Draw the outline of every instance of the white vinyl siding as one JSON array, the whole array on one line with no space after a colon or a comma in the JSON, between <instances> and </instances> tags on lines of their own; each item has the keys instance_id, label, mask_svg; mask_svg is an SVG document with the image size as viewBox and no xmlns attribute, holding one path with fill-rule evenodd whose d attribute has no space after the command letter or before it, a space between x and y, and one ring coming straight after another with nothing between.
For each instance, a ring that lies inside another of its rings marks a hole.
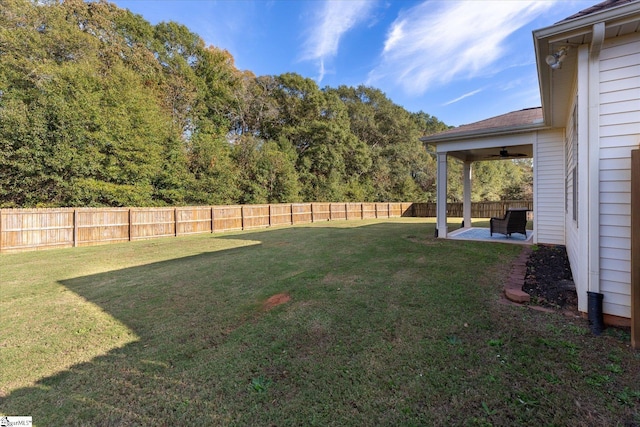
<instances>
[{"instance_id":1,"label":"white vinyl siding","mask_svg":"<svg viewBox=\"0 0 640 427\"><path fill-rule=\"evenodd\" d=\"M631 264L630 237L630 160L631 150L638 147L640 143L640 53L640 36L635 35L606 40L600 55L600 115L599 119L600 151L600 291L604 294L603 307L605 313L630 318L630 268Z\"/></svg>"},{"instance_id":2,"label":"white vinyl siding","mask_svg":"<svg viewBox=\"0 0 640 427\"><path fill-rule=\"evenodd\" d=\"M556 244L565 244L564 212L565 208L565 182L563 173L565 160L564 135L561 130L537 132L534 157L535 190L534 188L535 207L534 228L537 243Z\"/></svg>"},{"instance_id":3,"label":"white vinyl siding","mask_svg":"<svg viewBox=\"0 0 640 427\"><path fill-rule=\"evenodd\" d=\"M579 296L579 310L586 310L586 298L581 297L586 295L587 288L586 277L586 259L580 245L584 244L579 234L577 216L577 194L576 180L578 167L578 137L580 132L578 116L580 113L578 109L578 97L575 93L569 110L573 113L568 115L568 121L566 125L565 156L564 164L565 196L565 209L563 218L565 222L567 240L566 247L575 285ZM586 206L582 206L582 210L587 213ZM582 192L587 188L582 185ZM581 200L588 200L585 196Z\"/></svg>"}]
</instances>

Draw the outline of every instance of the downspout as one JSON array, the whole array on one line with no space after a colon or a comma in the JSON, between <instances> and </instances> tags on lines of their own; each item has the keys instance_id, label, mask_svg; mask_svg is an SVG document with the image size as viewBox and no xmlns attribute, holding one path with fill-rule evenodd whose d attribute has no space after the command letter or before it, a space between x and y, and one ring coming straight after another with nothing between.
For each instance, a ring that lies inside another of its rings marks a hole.
<instances>
[{"instance_id":1,"label":"downspout","mask_svg":"<svg viewBox=\"0 0 640 427\"><path fill-rule=\"evenodd\" d=\"M535 132L533 143L533 208L533 228L534 232L533 237L533 241L534 245L538 245L538 233L535 231L539 230L538 225L538 182L538 146L539 132Z\"/></svg>"},{"instance_id":2,"label":"downspout","mask_svg":"<svg viewBox=\"0 0 640 427\"><path fill-rule=\"evenodd\" d=\"M605 25L603 21L593 25L592 40L589 51L588 74L589 85L588 94L588 145L589 149L588 168L588 239L588 317L592 333L597 335L601 333L604 325L603 318L603 295L600 291L600 230L599 226L600 222L599 171L600 142L599 138L600 92L599 76L600 70L600 52L603 44L605 32Z\"/></svg>"}]
</instances>

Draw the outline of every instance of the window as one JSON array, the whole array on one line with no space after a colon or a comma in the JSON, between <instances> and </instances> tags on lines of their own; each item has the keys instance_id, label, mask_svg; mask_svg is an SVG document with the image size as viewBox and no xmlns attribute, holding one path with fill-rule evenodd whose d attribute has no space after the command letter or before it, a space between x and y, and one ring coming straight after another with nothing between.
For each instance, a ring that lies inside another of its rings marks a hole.
<instances>
[{"instance_id":1,"label":"window","mask_svg":"<svg viewBox=\"0 0 640 427\"><path fill-rule=\"evenodd\" d=\"M572 124L571 147L571 152L572 156L570 164L570 170L572 181L572 217L578 228L578 215L579 205L578 201L579 197L578 152L578 121L577 98L572 113Z\"/></svg>"}]
</instances>

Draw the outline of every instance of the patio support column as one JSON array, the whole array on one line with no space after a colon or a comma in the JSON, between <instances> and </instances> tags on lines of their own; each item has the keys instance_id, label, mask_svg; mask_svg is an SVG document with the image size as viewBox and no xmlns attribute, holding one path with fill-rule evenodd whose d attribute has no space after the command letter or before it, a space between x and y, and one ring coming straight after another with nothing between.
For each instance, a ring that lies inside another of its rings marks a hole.
<instances>
[{"instance_id":1,"label":"patio support column","mask_svg":"<svg viewBox=\"0 0 640 427\"><path fill-rule=\"evenodd\" d=\"M437 153L437 216L436 223L437 237L442 238L447 238L447 152L444 153Z\"/></svg>"},{"instance_id":2,"label":"patio support column","mask_svg":"<svg viewBox=\"0 0 640 427\"><path fill-rule=\"evenodd\" d=\"M472 161L465 161L463 167L463 213L464 227L472 227L471 216L471 200L472 178Z\"/></svg>"}]
</instances>

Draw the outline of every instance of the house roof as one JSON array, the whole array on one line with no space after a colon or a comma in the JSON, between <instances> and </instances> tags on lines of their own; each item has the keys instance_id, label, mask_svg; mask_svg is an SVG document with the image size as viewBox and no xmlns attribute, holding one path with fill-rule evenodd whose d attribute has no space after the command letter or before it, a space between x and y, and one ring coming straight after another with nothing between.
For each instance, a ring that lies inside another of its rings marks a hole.
<instances>
[{"instance_id":1,"label":"house roof","mask_svg":"<svg viewBox=\"0 0 640 427\"><path fill-rule=\"evenodd\" d=\"M582 17L605 10L613 7L620 6L637 0L606 0L602 2L580 11L558 22L557 24L563 22Z\"/></svg>"},{"instance_id":2,"label":"house roof","mask_svg":"<svg viewBox=\"0 0 640 427\"><path fill-rule=\"evenodd\" d=\"M462 125L439 133L421 138L422 141L427 142L445 141L451 139L462 139L466 136L473 136L488 135L497 133L525 131L541 127L543 123L542 107L535 107L512 112L504 114L469 124Z\"/></svg>"}]
</instances>

